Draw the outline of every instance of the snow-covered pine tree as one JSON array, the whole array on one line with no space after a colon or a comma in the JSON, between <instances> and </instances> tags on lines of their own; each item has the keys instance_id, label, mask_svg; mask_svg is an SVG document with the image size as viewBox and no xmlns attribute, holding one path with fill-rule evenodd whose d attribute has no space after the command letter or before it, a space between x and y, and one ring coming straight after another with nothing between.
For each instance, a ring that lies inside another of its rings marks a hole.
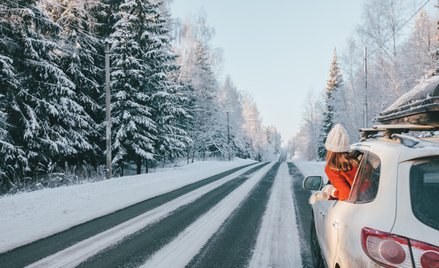
<instances>
[{"instance_id":1,"label":"snow-covered pine tree","mask_svg":"<svg viewBox=\"0 0 439 268\"><path fill-rule=\"evenodd\" d=\"M169 37L170 31L169 15L161 14L167 10L162 7L163 2L151 3L144 0L143 10L138 13L143 12L143 15L139 16L141 21L140 38L141 46L145 48L143 53L142 58L147 64L146 77L144 88L150 97L148 104L153 110L152 116L154 121L157 125L157 138L155 141L155 146L156 160L166 161L167 158L171 160L183 154L190 139L182 126L188 117L188 113L184 108L184 102L187 100L182 93L183 86L177 82L179 67L176 63L176 55L172 50Z\"/></svg>"},{"instance_id":2,"label":"snow-covered pine tree","mask_svg":"<svg viewBox=\"0 0 439 268\"><path fill-rule=\"evenodd\" d=\"M95 27L96 35L102 37L107 37L113 32L114 26L117 20L116 15L120 5L124 0L95 0L95 1L88 11L91 16L96 19L97 23Z\"/></svg>"},{"instance_id":3,"label":"snow-covered pine tree","mask_svg":"<svg viewBox=\"0 0 439 268\"><path fill-rule=\"evenodd\" d=\"M195 153L195 143L192 137L193 137L192 133L195 128L195 121L193 116L194 114L194 109L196 101L195 96L194 89L187 79L182 78L180 72L180 76L176 80L181 84L182 88L181 93L182 96L185 100L183 104L184 109L187 111L188 117L186 120L182 120L182 127L186 132L188 136L188 139L185 144L186 151L185 153L187 160L188 165L192 161L194 161ZM183 68L186 66L182 66Z\"/></svg>"},{"instance_id":4,"label":"snow-covered pine tree","mask_svg":"<svg viewBox=\"0 0 439 268\"><path fill-rule=\"evenodd\" d=\"M246 152L245 135L242 127L244 122L242 111L242 97L235 86L230 76L227 76L224 83L221 88L219 96L220 107L221 106L225 112L225 115L223 112L223 117L222 121L227 123L227 112L229 116L228 120L228 124L230 135L230 141L229 148L233 157L235 155L243 158L248 155L248 152Z\"/></svg>"},{"instance_id":5,"label":"snow-covered pine tree","mask_svg":"<svg viewBox=\"0 0 439 268\"><path fill-rule=\"evenodd\" d=\"M8 50L6 55L12 59L20 86L10 105L12 106L7 117L7 123L14 126L10 131L11 143L22 148L29 165L30 174L46 173L49 164L55 163L63 166L66 162L75 160L77 155L92 148L84 130L90 129L90 119L84 111L83 107L76 102L75 85L59 67L60 59L64 56L64 51L60 46L58 36L61 30L60 26L54 23L37 5L37 1L23 0L14 1L4 0L6 13L2 13L2 20L7 21L7 27L11 30L3 37L9 41Z\"/></svg>"},{"instance_id":6,"label":"snow-covered pine tree","mask_svg":"<svg viewBox=\"0 0 439 268\"><path fill-rule=\"evenodd\" d=\"M334 113L337 103L335 103L335 97L339 88L341 88L343 81L342 75L338 63L336 50L334 49L333 57L329 72L329 77L325 89L325 104L323 112L322 127L319 140L318 155L320 159L324 159L326 154L325 144L327 136L329 132L332 128L334 124Z\"/></svg>"},{"instance_id":7,"label":"snow-covered pine tree","mask_svg":"<svg viewBox=\"0 0 439 268\"><path fill-rule=\"evenodd\" d=\"M125 162L130 161L135 161L139 167L144 160L148 161L154 159L154 144L157 137L157 126L152 117L152 108L148 105L148 101L151 97L145 89L146 85L148 62L144 61L143 56L145 52L144 48L141 43L144 34L142 22L142 16L148 16L143 11L143 5L146 1L126 0L119 6L119 10L116 14L117 21L114 26L114 31L110 36L108 41L111 45L111 63L112 119L113 163L121 168L122 176Z\"/></svg>"},{"instance_id":8,"label":"snow-covered pine tree","mask_svg":"<svg viewBox=\"0 0 439 268\"><path fill-rule=\"evenodd\" d=\"M27 159L24 152L20 148L11 138L10 131L14 126L7 123L9 114L13 108L13 104L20 87L20 80L18 79L17 72L13 65L13 51L16 43L10 38L14 35L11 22L4 17L8 12L8 6L4 3L0 3L0 159L4 160L0 162L0 192L9 190L11 187L15 187L24 171L28 169Z\"/></svg>"},{"instance_id":9,"label":"snow-covered pine tree","mask_svg":"<svg viewBox=\"0 0 439 268\"><path fill-rule=\"evenodd\" d=\"M5 192L16 185L24 171L28 169L27 160L24 152L20 147L15 144L11 138L10 131L13 126L7 123L8 119L8 115L13 107L14 97L20 87L20 82L17 78L16 70L12 65L12 59L1 54L10 54L7 52L9 43L8 39L0 39L0 159L4 159L0 163L0 192ZM6 34L11 34L7 25L4 21L0 21L0 36L6 36ZM0 4L0 13L3 14L5 6Z\"/></svg>"},{"instance_id":10,"label":"snow-covered pine tree","mask_svg":"<svg viewBox=\"0 0 439 268\"><path fill-rule=\"evenodd\" d=\"M76 100L85 110L92 120L89 123L92 129L87 130L88 139L92 142L94 152L85 152L77 157L90 164L97 165L100 161L97 159L104 157L100 145L103 135L103 127L99 128L99 123L104 121L103 105L102 88L104 81L103 60L104 56L103 49L103 38L96 36L97 18L93 17L89 10L95 10L100 4L95 0L83 0L79 1L57 0L46 0L42 5L53 19L61 26L62 30L60 35L62 40L61 45L64 52L61 59L61 67L71 80L76 86Z\"/></svg>"}]
</instances>

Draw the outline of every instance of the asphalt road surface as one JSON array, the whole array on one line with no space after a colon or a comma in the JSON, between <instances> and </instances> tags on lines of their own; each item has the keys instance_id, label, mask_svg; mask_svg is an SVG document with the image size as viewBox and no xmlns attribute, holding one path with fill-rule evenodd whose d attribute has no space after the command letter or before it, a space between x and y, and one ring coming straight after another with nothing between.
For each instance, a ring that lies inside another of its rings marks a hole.
<instances>
[{"instance_id":1,"label":"asphalt road surface","mask_svg":"<svg viewBox=\"0 0 439 268\"><path fill-rule=\"evenodd\" d=\"M28 265L35 267L137 267L142 265L164 247L174 240L209 211L217 207L234 192L248 185L248 193L244 192L236 208L232 209L217 229L187 262L186 267L246 267L252 255L273 185L281 165L287 165L292 189L297 226L299 233L302 267L312 267L309 242L311 215L311 208L308 203L309 191L302 189L303 176L293 163L284 163L286 155L282 154L277 163L263 163L235 168L165 194L144 201L126 208L82 224L51 236L17 248L0 255L0 267L23 267ZM106 233L110 236L117 232L117 228L130 228L134 220L149 213L152 218L162 208L168 208L169 212L138 229L106 246L105 239L101 239L93 250L78 245ZM176 205L174 210L169 204L181 202L187 196L193 198L182 205ZM233 178L225 179L230 175L243 170ZM218 185L202 192L203 189L216 183Z\"/></svg>"},{"instance_id":2,"label":"asphalt road surface","mask_svg":"<svg viewBox=\"0 0 439 268\"><path fill-rule=\"evenodd\" d=\"M311 192L308 190L303 189L302 184L304 179L303 175L293 163L289 162L288 163L289 172L293 179L292 188L293 186L293 193L295 204L297 222L302 246L301 248L302 266L308 268L313 268L312 264L310 242L310 237L312 213L312 208L308 202Z\"/></svg>"},{"instance_id":3,"label":"asphalt road surface","mask_svg":"<svg viewBox=\"0 0 439 268\"><path fill-rule=\"evenodd\" d=\"M126 208L107 215L76 226L54 235L17 248L0 255L0 267L22 267L66 248L74 244L97 234L148 211L187 193L208 184L225 177L247 166L242 166L210 177L178 189L163 195L158 196L133 205Z\"/></svg>"}]
</instances>

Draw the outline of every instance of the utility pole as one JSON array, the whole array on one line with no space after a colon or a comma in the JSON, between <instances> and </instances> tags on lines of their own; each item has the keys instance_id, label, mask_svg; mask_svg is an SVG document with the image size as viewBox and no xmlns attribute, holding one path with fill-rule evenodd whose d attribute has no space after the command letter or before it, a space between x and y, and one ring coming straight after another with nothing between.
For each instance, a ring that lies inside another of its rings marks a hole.
<instances>
[{"instance_id":1,"label":"utility pole","mask_svg":"<svg viewBox=\"0 0 439 268\"><path fill-rule=\"evenodd\" d=\"M112 176L112 163L111 132L111 103L110 80L110 46L107 41L105 51L105 74L106 96L106 179L110 179Z\"/></svg>"},{"instance_id":2,"label":"utility pole","mask_svg":"<svg viewBox=\"0 0 439 268\"><path fill-rule=\"evenodd\" d=\"M437 75L439 72L439 49L435 49L437 50L434 53L434 73L432 74ZM437 37L437 41L439 41L439 21L437 21L437 33L438 33ZM439 8L439 0L438 1L438 3L434 6L437 8Z\"/></svg>"},{"instance_id":3,"label":"utility pole","mask_svg":"<svg viewBox=\"0 0 439 268\"><path fill-rule=\"evenodd\" d=\"M230 114L231 113L227 112L227 139L228 155L228 160L231 161L230 142L230 125L229 120Z\"/></svg>"},{"instance_id":4,"label":"utility pole","mask_svg":"<svg viewBox=\"0 0 439 268\"><path fill-rule=\"evenodd\" d=\"M364 50L364 70L365 88L364 98L363 111L363 127L366 128L367 128L368 116L368 94L367 75L367 47L365 47Z\"/></svg>"}]
</instances>

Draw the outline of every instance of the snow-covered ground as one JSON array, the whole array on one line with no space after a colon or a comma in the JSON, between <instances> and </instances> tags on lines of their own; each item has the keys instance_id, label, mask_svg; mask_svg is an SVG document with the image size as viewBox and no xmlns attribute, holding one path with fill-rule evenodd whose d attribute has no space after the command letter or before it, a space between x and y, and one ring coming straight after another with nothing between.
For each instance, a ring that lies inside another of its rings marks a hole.
<instances>
[{"instance_id":1,"label":"snow-covered ground","mask_svg":"<svg viewBox=\"0 0 439 268\"><path fill-rule=\"evenodd\" d=\"M324 171L325 166L325 162L323 161L293 161L293 162L298 168L305 178L308 176L322 176L327 182L327 177Z\"/></svg>"},{"instance_id":2,"label":"snow-covered ground","mask_svg":"<svg viewBox=\"0 0 439 268\"><path fill-rule=\"evenodd\" d=\"M237 160L229 162L211 161L197 162L186 166L161 170L155 173L146 174L116 178L109 180L66 187L47 189L4 197L0 198L0 253L61 231L90 220L158 195L165 193L224 171L240 166L254 162L250 160Z\"/></svg>"},{"instance_id":3,"label":"snow-covered ground","mask_svg":"<svg viewBox=\"0 0 439 268\"><path fill-rule=\"evenodd\" d=\"M66 229L70 227L141 201L173 190L235 167L251 163L245 160L237 160L232 162L205 161L182 167L165 170L155 173L113 179L99 182L19 194L0 198L0 234L0 253L4 251ZM250 264L250 267L301 267L299 236L293 204L292 180L286 163L282 163L274 182ZM173 240L151 257L143 267L184 267L197 253L209 239L221 226L228 217L240 204L273 164L264 167L255 173L245 182L188 227ZM165 216L184 204L188 204L202 195L234 178L252 167L249 167L199 188L128 221L78 243L60 252L41 260L32 266L39 267L73 267L99 251L119 241L128 235ZM312 162L294 162L305 175L323 175L323 163Z\"/></svg>"}]
</instances>

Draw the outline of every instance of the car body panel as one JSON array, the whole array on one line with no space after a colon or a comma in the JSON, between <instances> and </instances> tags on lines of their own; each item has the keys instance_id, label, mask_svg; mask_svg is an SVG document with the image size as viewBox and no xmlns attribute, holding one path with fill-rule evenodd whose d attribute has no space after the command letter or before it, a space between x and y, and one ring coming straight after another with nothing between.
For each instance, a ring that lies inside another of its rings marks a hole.
<instances>
[{"instance_id":1,"label":"car body panel","mask_svg":"<svg viewBox=\"0 0 439 268\"><path fill-rule=\"evenodd\" d=\"M439 241L439 231L420 222L414 215L411 209L410 194L410 168L412 164L410 160L428 157L439 157L439 143L429 142L421 142L412 148L395 141L383 138L376 138L351 145L351 150L357 150L364 153L363 157L371 153L379 157L381 163L379 185L375 199L365 203L354 203L351 195L351 200L342 201L334 200L319 200L313 205L314 217L319 244L328 267L352 267L367 268L380 266L370 259L362 249L361 232L362 228L367 227L377 230L403 236L437 246ZM354 179L354 184L358 182Z\"/></svg>"},{"instance_id":2,"label":"car body panel","mask_svg":"<svg viewBox=\"0 0 439 268\"><path fill-rule=\"evenodd\" d=\"M333 218L334 221L338 221L338 234L337 253L332 263L327 267L335 267L337 263L341 267L380 267L375 263L369 259L362 249L361 242L361 230L375 212L375 208L373 204L358 204L342 201L338 201L337 206L333 213L338 216ZM379 228L383 229L388 228L393 223L385 222L381 222L372 228ZM368 211L370 213L364 213L364 211ZM362 208L358 208L359 205Z\"/></svg>"},{"instance_id":3,"label":"car body panel","mask_svg":"<svg viewBox=\"0 0 439 268\"><path fill-rule=\"evenodd\" d=\"M408 161L414 159L426 157L431 157L438 156L439 154L439 146L430 146L428 147L419 148L408 150L404 150L401 154L399 158L399 162L403 162Z\"/></svg>"},{"instance_id":4,"label":"car body panel","mask_svg":"<svg viewBox=\"0 0 439 268\"><path fill-rule=\"evenodd\" d=\"M333 207L337 201L335 200L328 200L326 201L320 200L316 202L313 210L316 227L316 231L322 253L329 266L329 260L333 259L336 253L331 251L336 250L336 238L337 234L336 233L330 225L331 219L331 212Z\"/></svg>"},{"instance_id":5,"label":"car body panel","mask_svg":"<svg viewBox=\"0 0 439 268\"><path fill-rule=\"evenodd\" d=\"M398 193L400 193L397 198L397 218L394 226L391 231L392 233L400 235L437 246L439 245L439 231L423 223L416 218L411 209L410 190L410 183L409 172L413 162L405 162L400 164L398 180ZM412 227L416 226L416 228Z\"/></svg>"},{"instance_id":6,"label":"car body panel","mask_svg":"<svg viewBox=\"0 0 439 268\"><path fill-rule=\"evenodd\" d=\"M361 228L367 227L388 232L392 229L396 216L396 201L397 197L396 190L396 184L398 165L393 151L389 150L388 151L376 146L372 145L368 147L366 152L372 152L380 158L381 166L386 168L381 169L379 185L377 195L373 201L365 203L353 203L349 201L339 201L333 212L334 215L339 215L333 220L338 220L340 225L339 232L339 240L336 260L330 267L335 267L336 262L342 267L380 267L367 257L362 248L361 243Z\"/></svg>"}]
</instances>

